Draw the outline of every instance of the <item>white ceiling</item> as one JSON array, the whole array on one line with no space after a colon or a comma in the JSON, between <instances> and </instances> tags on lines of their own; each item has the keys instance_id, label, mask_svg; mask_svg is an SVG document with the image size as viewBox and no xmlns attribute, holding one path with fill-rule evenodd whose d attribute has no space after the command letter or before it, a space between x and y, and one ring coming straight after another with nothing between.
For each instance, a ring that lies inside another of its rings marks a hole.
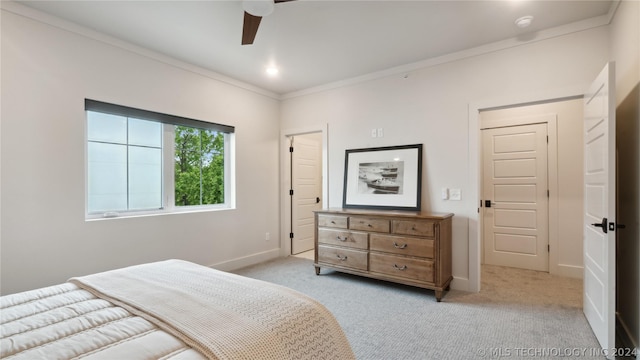
<instances>
[{"instance_id":1,"label":"white ceiling","mask_svg":"<svg viewBox=\"0 0 640 360\"><path fill-rule=\"evenodd\" d=\"M543 30L578 22L590 23L588 19L606 16L616 1L568 1L530 0L418 1L380 0L358 1L300 0L277 4L273 13L263 19L253 45L240 45L242 29L243 13L241 1L49 1L18 1L28 6L148 49L279 94L286 94L417 62L503 40L531 41ZM521 29L514 25L515 19L525 15L535 16L530 28ZM265 74L265 68L271 64L279 66L280 73L272 79ZM559 29L575 30L571 25Z\"/></svg>"}]
</instances>

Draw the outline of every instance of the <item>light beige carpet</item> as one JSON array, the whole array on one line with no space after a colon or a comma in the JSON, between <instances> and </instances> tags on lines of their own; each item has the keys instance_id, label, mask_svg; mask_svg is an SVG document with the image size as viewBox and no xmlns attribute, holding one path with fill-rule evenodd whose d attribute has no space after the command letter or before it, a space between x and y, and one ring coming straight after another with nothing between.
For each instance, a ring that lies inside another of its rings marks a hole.
<instances>
[{"instance_id":1,"label":"light beige carpet","mask_svg":"<svg viewBox=\"0 0 640 360\"><path fill-rule=\"evenodd\" d=\"M481 275L481 292L454 295L462 301L468 297L473 302L483 302L501 304L505 303L520 306L557 306L575 309L582 309L582 289L583 283L581 279L577 279L552 275L548 273L521 269L487 265L483 265Z\"/></svg>"},{"instance_id":2,"label":"light beige carpet","mask_svg":"<svg viewBox=\"0 0 640 360\"><path fill-rule=\"evenodd\" d=\"M312 260L289 257L238 270L239 274L284 285L309 295L324 304L335 316L343 328L358 359L553 359L557 358L602 359L598 352L599 346L582 312L582 281L531 271L491 266L484 266L482 272L482 290L479 294L453 290L445 294L441 303L436 303L433 291L359 277L323 269L320 276L315 276Z\"/></svg>"}]
</instances>

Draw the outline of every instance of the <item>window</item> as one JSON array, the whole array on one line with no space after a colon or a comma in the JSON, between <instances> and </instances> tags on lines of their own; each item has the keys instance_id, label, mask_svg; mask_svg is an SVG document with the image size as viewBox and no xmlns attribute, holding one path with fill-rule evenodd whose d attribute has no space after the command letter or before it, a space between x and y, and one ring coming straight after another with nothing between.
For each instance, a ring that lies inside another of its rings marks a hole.
<instances>
[{"instance_id":1,"label":"window","mask_svg":"<svg viewBox=\"0 0 640 360\"><path fill-rule=\"evenodd\" d=\"M97 212L158 209L162 208L162 124L133 118L88 111L87 118L88 193L88 208L91 213Z\"/></svg>"},{"instance_id":2,"label":"window","mask_svg":"<svg viewBox=\"0 0 640 360\"><path fill-rule=\"evenodd\" d=\"M224 203L224 133L182 126L175 126L175 167L175 206L204 205Z\"/></svg>"},{"instance_id":3,"label":"window","mask_svg":"<svg viewBox=\"0 0 640 360\"><path fill-rule=\"evenodd\" d=\"M232 208L231 173L231 144L234 131L233 127L109 104L87 99L85 105L87 116L87 214L88 218L117 216L131 214L181 211L199 208Z\"/></svg>"}]
</instances>

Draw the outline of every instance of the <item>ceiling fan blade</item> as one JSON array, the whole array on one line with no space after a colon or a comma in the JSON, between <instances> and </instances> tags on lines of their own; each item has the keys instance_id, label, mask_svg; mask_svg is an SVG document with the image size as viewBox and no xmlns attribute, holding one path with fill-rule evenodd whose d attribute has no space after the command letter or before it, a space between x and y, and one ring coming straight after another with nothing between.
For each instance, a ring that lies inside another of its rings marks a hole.
<instances>
[{"instance_id":1,"label":"ceiling fan blade","mask_svg":"<svg viewBox=\"0 0 640 360\"><path fill-rule=\"evenodd\" d=\"M261 21L262 17L249 14L245 10L244 14L244 18L242 40L242 45L253 44L255 38Z\"/></svg>"},{"instance_id":2,"label":"ceiling fan blade","mask_svg":"<svg viewBox=\"0 0 640 360\"><path fill-rule=\"evenodd\" d=\"M262 17L253 15L245 11L244 14L243 30L242 39L242 45L253 44L261 21ZM296 0L273 0L274 4L285 2L294 1Z\"/></svg>"}]
</instances>

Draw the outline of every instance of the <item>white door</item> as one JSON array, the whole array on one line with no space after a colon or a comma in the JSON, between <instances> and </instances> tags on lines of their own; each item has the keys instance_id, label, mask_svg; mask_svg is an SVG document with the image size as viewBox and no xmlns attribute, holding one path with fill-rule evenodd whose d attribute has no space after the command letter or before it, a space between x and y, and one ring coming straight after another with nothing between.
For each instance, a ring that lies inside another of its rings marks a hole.
<instances>
[{"instance_id":1,"label":"white door","mask_svg":"<svg viewBox=\"0 0 640 360\"><path fill-rule=\"evenodd\" d=\"M484 264L522 268L548 272L548 208L547 163L547 123L482 130L483 138L483 218Z\"/></svg>"},{"instance_id":2,"label":"white door","mask_svg":"<svg viewBox=\"0 0 640 360\"><path fill-rule=\"evenodd\" d=\"M584 172L584 283L583 310L587 319L603 349L611 349L615 347L615 224L616 220L615 207L615 134L614 63L609 63L598 76L585 95L584 120Z\"/></svg>"},{"instance_id":3,"label":"white door","mask_svg":"<svg viewBox=\"0 0 640 360\"><path fill-rule=\"evenodd\" d=\"M320 136L310 135L304 135L293 138L292 167L292 185L293 195L291 196L292 206L292 231L291 244L292 254L297 254L314 249L314 211L322 209L321 192L321 143Z\"/></svg>"}]
</instances>

